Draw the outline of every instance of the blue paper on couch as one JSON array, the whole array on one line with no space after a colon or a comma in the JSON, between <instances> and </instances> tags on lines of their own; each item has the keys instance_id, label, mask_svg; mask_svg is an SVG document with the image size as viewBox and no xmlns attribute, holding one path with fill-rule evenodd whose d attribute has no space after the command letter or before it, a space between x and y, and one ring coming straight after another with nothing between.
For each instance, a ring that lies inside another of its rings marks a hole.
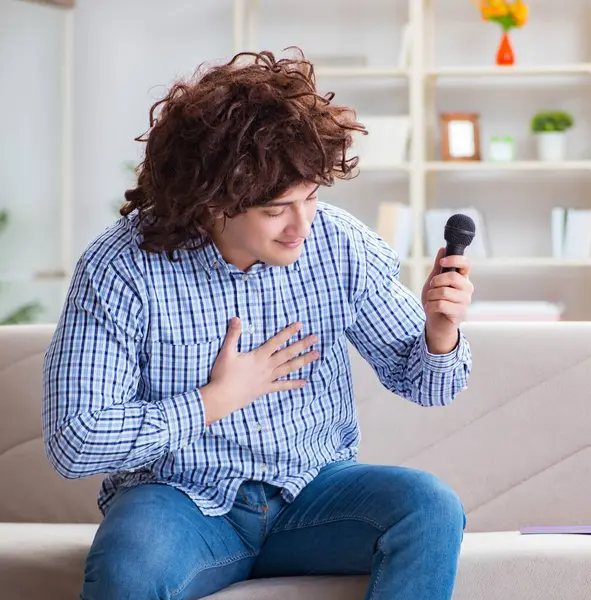
<instances>
[{"instance_id":1,"label":"blue paper on couch","mask_svg":"<svg viewBox=\"0 0 591 600\"><path fill-rule=\"evenodd\" d=\"M587 534L587 535L591 534L591 526L579 525L566 525L562 526L533 526L520 528L519 531L522 534Z\"/></svg>"}]
</instances>

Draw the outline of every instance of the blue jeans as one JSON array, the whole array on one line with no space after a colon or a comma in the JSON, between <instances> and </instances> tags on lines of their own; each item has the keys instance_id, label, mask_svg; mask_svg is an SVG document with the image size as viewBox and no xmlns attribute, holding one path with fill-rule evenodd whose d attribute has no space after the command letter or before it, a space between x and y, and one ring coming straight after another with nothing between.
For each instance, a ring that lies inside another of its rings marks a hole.
<instances>
[{"instance_id":1,"label":"blue jeans","mask_svg":"<svg viewBox=\"0 0 591 600\"><path fill-rule=\"evenodd\" d=\"M186 495L171 487L158 484L145 484L126 490L115 499L99 528L87 559L82 600L192 600L204 597L236 582L252 578L283 576L333 574L345 575L370 574L367 600L451 600L465 520L462 504L453 491L436 477L420 471L399 467L365 465L350 461L330 464L289 504L282 499L278 488L258 482L247 482L241 486L234 506L228 514L216 517L204 516Z\"/></svg>"}]
</instances>

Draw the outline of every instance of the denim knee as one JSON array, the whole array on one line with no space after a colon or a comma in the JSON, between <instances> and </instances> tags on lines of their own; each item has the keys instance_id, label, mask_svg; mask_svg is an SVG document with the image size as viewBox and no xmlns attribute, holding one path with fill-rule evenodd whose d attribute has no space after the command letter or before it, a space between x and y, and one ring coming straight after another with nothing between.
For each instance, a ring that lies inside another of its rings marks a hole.
<instances>
[{"instance_id":1,"label":"denim knee","mask_svg":"<svg viewBox=\"0 0 591 600\"><path fill-rule=\"evenodd\" d=\"M158 547L155 539L152 544L136 543L126 543L123 548L117 544L110 548L108 544L100 544L92 548L87 560L82 595L82 600L96 600L108 598L112 600L129 600L140 598L147 600L170 600L173 590L168 589L168 585L165 561L169 558L159 554Z\"/></svg>"},{"instance_id":2,"label":"denim knee","mask_svg":"<svg viewBox=\"0 0 591 600\"><path fill-rule=\"evenodd\" d=\"M462 539L466 522L466 518L462 502L453 489L446 483L434 475L424 472L417 472L411 496L414 504L412 511L422 523L434 533L438 531L445 536L455 533Z\"/></svg>"}]
</instances>

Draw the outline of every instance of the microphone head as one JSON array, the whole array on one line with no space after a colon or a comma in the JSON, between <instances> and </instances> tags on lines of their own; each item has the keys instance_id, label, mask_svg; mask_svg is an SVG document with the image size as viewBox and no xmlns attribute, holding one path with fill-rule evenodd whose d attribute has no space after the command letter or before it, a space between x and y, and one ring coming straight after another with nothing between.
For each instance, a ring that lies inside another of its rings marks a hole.
<instances>
[{"instance_id":1,"label":"microphone head","mask_svg":"<svg viewBox=\"0 0 591 600\"><path fill-rule=\"evenodd\" d=\"M469 216L462 214L455 214L450 217L445 225L444 234L445 241L449 244L463 246L469 246L475 235L475 223Z\"/></svg>"}]
</instances>

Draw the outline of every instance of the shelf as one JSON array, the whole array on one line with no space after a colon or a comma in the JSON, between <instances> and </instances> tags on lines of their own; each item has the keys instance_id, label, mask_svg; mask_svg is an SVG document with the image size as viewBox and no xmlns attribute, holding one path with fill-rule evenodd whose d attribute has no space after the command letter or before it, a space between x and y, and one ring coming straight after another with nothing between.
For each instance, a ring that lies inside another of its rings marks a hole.
<instances>
[{"instance_id":1,"label":"shelf","mask_svg":"<svg viewBox=\"0 0 591 600\"><path fill-rule=\"evenodd\" d=\"M527 268L531 267L544 268L571 267L591 267L591 257L586 259L557 259L550 257L498 257L500 258L478 259L472 259L472 269L487 268ZM433 265L434 258L426 257L422 257L420 260L423 266L429 267ZM409 258L409 261L402 261L406 263L413 260Z\"/></svg>"},{"instance_id":2,"label":"shelf","mask_svg":"<svg viewBox=\"0 0 591 600\"><path fill-rule=\"evenodd\" d=\"M62 270L42 270L44 271L28 272L16 272L0 271L0 284L7 283L40 282L53 281L64 281L67 277L65 272Z\"/></svg>"},{"instance_id":3,"label":"shelf","mask_svg":"<svg viewBox=\"0 0 591 600\"><path fill-rule=\"evenodd\" d=\"M542 161L521 161L507 162L479 161L465 162L443 161L432 161L424 163L427 171L465 171L469 172L486 171L574 171L587 170L591 171L591 160L582 160L580 161L546 162Z\"/></svg>"},{"instance_id":4,"label":"shelf","mask_svg":"<svg viewBox=\"0 0 591 600\"><path fill-rule=\"evenodd\" d=\"M519 66L519 65L503 67L496 66L456 67L444 67L427 70L425 75L429 78L451 77L460 78L501 77L531 76L584 75L591 75L591 63L581 63L577 64L548 66Z\"/></svg>"},{"instance_id":5,"label":"shelf","mask_svg":"<svg viewBox=\"0 0 591 600\"><path fill-rule=\"evenodd\" d=\"M401 163L397 165L373 165L369 164L365 165L360 161L358 166L361 172L409 172L411 169L411 165L408 163Z\"/></svg>"},{"instance_id":6,"label":"shelf","mask_svg":"<svg viewBox=\"0 0 591 600\"><path fill-rule=\"evenodd\" d=\"M409 70L393 67L319 67L315 69L315 75L322 77L362 78L376 77L381 78L408 78L409 74Z\"/></svg>"},{"instance_id":7,"label":"shelf","mask_svg":"<svg viewBox=\"0 0 591 600\"><path fill-rule=\"evenodd\" d=\"M534 160L529 161L496 162L483 160L484 161L428 161L416 164L410 163L402 163L395 165L376 165L359 163L360 170L367 172L408 172L416 168L425 170L429 172L450 171L478 172L485 171L591 171L591 160L568 161L552 162Z\"/></svg>"}]
</instances>

